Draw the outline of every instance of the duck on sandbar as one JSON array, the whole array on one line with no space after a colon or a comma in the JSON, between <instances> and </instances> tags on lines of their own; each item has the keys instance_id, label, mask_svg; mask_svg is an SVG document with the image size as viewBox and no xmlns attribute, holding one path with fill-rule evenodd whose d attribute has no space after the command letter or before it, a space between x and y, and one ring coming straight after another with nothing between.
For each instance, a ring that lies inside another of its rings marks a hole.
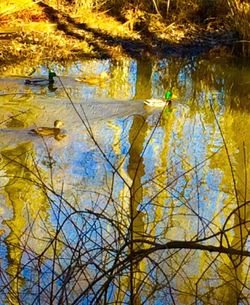
<instances>
[{"instance_id":1,"label":"duck on sandbar","mask_svg":"<svg viewBox=\"0 0 250 305\"><path fill-rule=\"evenodd\" d=\"M98 85L105 83L110 77L109 73L105 71L104 71L100 73L102 74L96 75L92 75L86 76L79 78L74 79L79 82L83 82L90 85Z\"/></svg>"},{"instance_id":2,"label":"duck on sandbar","mask_svg":"<svg viewBox=\"0 0 250 305\"><path fill-rule=\"evenodd\" d=\"M36 78L26 79L24 83L24 84L29 85L39 85L43 86L52 85L54 82L54 77L58 76L56 74L56 73L50 70L49 70L48 74L48 78Z\"/></svg>"},{"instance_id":3,"label":"duck on sandbar","mask_svg":"<svg viewBox=\"0 0 250 305\"><path fill-rule=\"evenodd\" d=\"M60 128L64 125L62 121L60 120L56 120L54 123L54 127L40 127L30 130L33 133L40 136L54 136L55 138L58 137L61 131L62 130Z\"/></svg>"},{"instance_id":4,"label":"duck on sandbar","mask_svg":"<svg viewBox=\"0 0 250 305\"><path fill-rule=\"evenodd\" d=\"M148 106L153 107L162 107L166 106L171 107L172 103L172 98L174 97L171 91L169 90L165 92L165 94L164 99L161 99L153 98L145 100L144 103L145 104Z\"/></svg>"}]
</instances>

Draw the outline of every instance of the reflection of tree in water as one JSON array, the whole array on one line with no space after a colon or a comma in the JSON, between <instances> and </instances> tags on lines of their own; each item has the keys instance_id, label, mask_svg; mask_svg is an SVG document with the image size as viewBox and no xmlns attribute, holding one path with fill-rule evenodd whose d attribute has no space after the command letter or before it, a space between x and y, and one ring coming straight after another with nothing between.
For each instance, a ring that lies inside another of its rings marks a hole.
<instances>
[{"instance_id":1,"label":"reflection of tree in water","mask_svg":"<svg viewBox=\"0 0 250 305\"><path fill-rule=\"evenodd\" d=\"M249 130L250 126L249 124L250 120L246 118L249 117L249 113L245 113L245 119L243 120L239 120L239 114L237 110L232 113L228 111L224 114L225 122L223 126L226 130L225 135L226 143L227 141L230 155L232 154L231 141L234 141L234 147L238 147L238 152L234 154L233 165L233 169L228 166L224 178L224 184L229 183L232 178L232 169L233 171L233 176L232 187L234 191L235 197L231 198L231 203L228 199L228 205L236 202L236 207L225 215L226 219L223 229L230 229L225 235L223 239L223 243L241 251L248 250L249 225L250 213L249 203L250 197L250 190L248 186L248 179L250 172L250 163L246 161L249 159L250 142L247 130ZM239 302L246 297L242 292L244 288L243 283L248 282L249 278L249 275L247 271L247 260L239 255L230 255L219 268L221 274L223 274L227 284L223 291L225 296L226 302L231 305L240 303ZM220 160L224 160L222 155Z\"/></svg>"},{"instance_id":2,"label":"reflection of tree in water","mask_svg":"<svg viewBox=\"0 0 250 305\"><path fill-rule=\"evenodd\" d=\"M128 169L128 174L132 182L130 189L130 200L129 204L130 214L130 223L129 227L131 242L129 249L132 259L134 255L133 253L144 248L143 240L145 239L145 225L146 215L145 211L139 210L143 200L143 190L141 178L145 175L143 156L143 144L145 140L147 129L147 124L144 118L135 116L129 133L129 141L130 145ZM131 270L129 283L130 283L131 302L137 305L142 304L141 295L141 286L145 281L145 277L148 278L145 274L145 261L142 260L135 264L131 259L130 272ZM142 240L142 242L136 242L133 240Z\"/></svg>"},{"instance_id":3,"label":"reflection of tree in water","mask_svg":"<svg viewBox=\"0 0 250 305\"><path fill-rule=\"evenodd\" d=\"M136 263L133 262L134 252L145 248L143 241L146 237L146 226L145 221L147 217L146 211L140 210L143 199L143 188L141 178L145 175L143 155L143 145L146 139L148 127L145 117L139 116L133 116L132 120L132 124L129 130L128 139L130 146L128 154L128 164L127 169L128 179L130 186L128 192L128 197L127 214L129 215L128 220L128 232L130 237L129 252L128 252L131 257L130 270L130 275L125 281L126 284L122 291L126 286L129 287L130 299L131 304L139 305L142 304L142 287L148 282L146 270L145 260L140 260ZM134 99L147 98L151 96L151 89L150 82L152 70L151 63L147 60L137 61L137 68L136 89ZM119 292L118 294L120 302L124 301ZM135 240L142 240L139 242Z\"/></svg>"},{"instance_id":4,"label":"reflection of tree in water","mask_svg":"<svg viewBox=\"0 0 250 305\"><path fill-rule=\"evenodd\" d=\"M12 209L12 218L4 222L9 227L10 232L5 240L8 247L8 266L6 271L12 279L7 297L11 302L11 304L15 304L22 287L26 284L25 278L30 280L35 274L29 273L24 276L21 263L25 254L29 252L32 258L32 252L38 254L43 251L47 243L46 239L53 231L48 221L49 217L48 207L49 208L48 200L44 191L39 185L42 173L37 168L31 155L33 148L32 144L28 142L11 149L2 150L1 154L2 158L2 166L9 181L4 186L2 192L5 198L5 204ZM51 251L47 252L51 256ZM39 236L39 243L37 239Z\"/></svg>"},{"instance_id":5,"label":"reflection of tree in water","mask_svg":"<svg viewBox=\"0 0 250 305\"><path fill-rule=\"evenodd\" d=\"M218 135L219 130L207 99L211 93L223 89L223 82L218 82L217 87L212 87L216 79L213 74L214 66L210 66L211 72L207 82L201 79L203 65L198 66L196 78L192 80L194 84L190 90L191 98L189 106L176 104L171 112L163 113L162 118L157 121L161 111L145 111L143 116L130 116L124 126L120 120L111 120L109 126L113 133L112 151L106 154L108 166L105 179L106 185L92 191L81 186L81 192L66 194L62 188L60 195L51 191L49 198L47 192L50 185L46 183L46 175L40 169L39 184L34 183L31 170L36 171L38 167L27 152L33 149L31 144L23 144L15 148L3 151L4 169L9 179L3 190L8 204L13 206L14 216L5 223L12 229L5 242L9 244L9 260L14 264L7 269L13 280L9 285L13 299L18 299L18 289L31 285L36 288L33 301L68 304L106 304L119 303L140 305L149 302L172 304L240 304L240 300L248 297L249 274L245 257L250 255L247 251L249 190L247 184L249 174L248 155L249 147L247 116L242 114L229 112L219 105L219 101L215 100L215 112L228 146L229 154L232 158L236 182L234 187L232 179L232 169L228 164L228 156ZM152 65L146 61L139 61L136 66L137 80L135 90L135 100L152 96ZM190 80L187 71L181 70L181 65L177 65L178 78L170 79L176 68L174 59L163 71L153 71L163 77L165 72L164 84L183 90ZM40 270L32 283L23 272L26 268L22 260L25 247L35 253L32 270ZM88 165L85 155L81 154L82 168L89 167L94 178L100 174L92 164ZM129 75L129 61L116 71L117 77ZM46 235L54 256L48 251L39 256L45 244ZM48 206L51 208L56 229L50 229ZM52 156L47 159L43 158L44 164L49 170L55 162ZM123 85L122 95L130 96L131 83ZM106 87L115 94L121 82ZM39 280L42 276L46 277L47 285L43 286ZM199 92L204 94L200 100L196 100ZM47 229L39 231L43 226L42 217ZM202 101L204 107L196 107ZM59 252L57 244L62 245ZM42 290L40 297L38 287ZM116 162L112 162L114 154Z\"/></svg>"}]
</instances>

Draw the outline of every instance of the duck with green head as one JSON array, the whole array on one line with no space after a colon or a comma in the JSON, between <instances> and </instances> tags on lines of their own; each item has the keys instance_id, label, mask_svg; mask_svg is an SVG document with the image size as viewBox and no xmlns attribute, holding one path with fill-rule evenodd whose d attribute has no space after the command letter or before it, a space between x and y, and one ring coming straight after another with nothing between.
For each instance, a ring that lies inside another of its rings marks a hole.
<instances>
[{"instance_id":1,"label":"duck with green head","mask_svg":"<svg viewBox=\"0 0 250 305\"><path fill-rule=\"evenodd\" d=\"M152 98L150 99L145 100L144 103L145 104L148 106L153 107L162 107L166 106L170 107L172 104L172 99L175 98L175 97L170 90L167 90L163 99Z\"/></svg>"},{"instance_id":2,"label":"duck with green head","mask_svg":"<svg viewBox=\"0 0 250 305\"><path fill-rule=\"evenodd\" d=\"M50 70L49 70L48 74L48 78L38 78L26 79L24 83L27 85L39 85L43 86L52 85L54 82L54 77L56 77L57 76L55 72Z\"/></svg>"}]
</instances>

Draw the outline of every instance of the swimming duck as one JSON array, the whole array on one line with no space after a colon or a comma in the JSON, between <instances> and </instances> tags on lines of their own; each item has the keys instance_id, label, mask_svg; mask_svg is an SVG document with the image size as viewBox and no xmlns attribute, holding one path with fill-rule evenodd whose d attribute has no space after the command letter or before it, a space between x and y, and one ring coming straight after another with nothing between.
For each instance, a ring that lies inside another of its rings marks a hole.
<instances>
[{"instance_id":1,"label":"swimming duck","mask_svg":"<svg viewBox=\"0 0 250 305\"><path fill-rule=\"evenodd\" d=\"M43 136L54 136L56 138L58 137L61 131L61 129L59 129L63 126L63 122L60 120L56 120L54 123L54 127L39 127L35 129L32 129L31 132L38 135Z\"/></svg>"},{"instance_id":2,"label":"swimming duck","mask_svg":"<svg viewBox=\"0 0 250 305\"><path fill-rule=\"evenodd\" d=\"M58 76L56 74L56 73L50 70L49 70L48 74L48 78L40 78L26 79L24 83L24 84L29 85L39 85L43 86L52 85L54 82L54 77Z\"/></svg>"},{"instance_id":3,"label":"swimming duck","mask_svg":"<svg viewBox=\"0 0 250 305\"><path fill-rule=\"evenodd\" d=\"M108 72L104 71L102 73L98 75L94 75L86 76L80 78L76 78L76 81L81 82L88 83L86 84L92 85L96 85L105 83L109 78L110 76Z\"/></svg>"},{"instance_id":4,"label":"swimming duck","mask_svg":"<svg viewBox=\"0 0 250 305\"><path fill-rule=\"evenodd\" d=\"M147 106L154 107L162 107L166 106L170 107L172 104L172 98L174 97L171 91L169 90L165 92L165 94L164 99L159 99L153 98L145 100L144 102Z\"/></svg>"}]
</instances>

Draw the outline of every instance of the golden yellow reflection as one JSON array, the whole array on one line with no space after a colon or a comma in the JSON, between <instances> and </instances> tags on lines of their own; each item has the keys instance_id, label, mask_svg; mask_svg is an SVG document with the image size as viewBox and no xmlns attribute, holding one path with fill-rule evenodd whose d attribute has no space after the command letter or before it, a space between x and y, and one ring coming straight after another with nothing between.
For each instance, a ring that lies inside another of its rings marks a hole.
<instances>
[{"instance_id":1,"label":"golden yellow reflection","mask_svg":"<svg viewBox=\"0 0 250 305\"><path fill-rule=\"evenodd\" d=\"M12 209L12 217L4 222L9 231L6 241L8 248L9 263L7 271L12 278L9 299L12 299L12 304L18 304L17 298L12 298L11 294L17 295L25 282L20 272L21 261L24 253L31 251L36 254L42 253L49 242L50 236L54 234L53 229L49 221L49 205L47 196L40 184L43 174L41 170L37 168L32 157L34 148L31 142L27 142L19 145L14 148L1 150L1 156L2 160L1 164L6 178L1 192L5 198L5 206ZM51 256L53 252L50 247L46 254Z\"/></svg>"},{"instance_id":2,"label":"golden yellow reflection","mask_svg":"<svg viewBox=\"0 0 250 305\"><path fill-rule=\"evenodd\" d=\"M117 200L114 207L117 226L121 233L117 242L119 246L127 245L125 254L130 259L128 267L115 282L117 286L113 298L114 303L124 302L130 293L134 304L143 304L144 299L160 287L165 291L174 287L177 303L186 304L203 302L217 304L221 299L223 304L237 304L249 282L247 262L240 255L212 254L204 251L184 250L159 252L135 262L132 255L149 250L153 243L163 244L171 240L194 241L242 250L248 250L249 221L250 215L249 205L250 195L249 184L250 116L245 107L248 95L240 97L240 85L234 85L232 74L224 78L223 69L201 61L192 78L183 79L185 63L181 60L171 60L161 69L148 60L132 61L126 58L114 64L88 61L73 77L64 76L71 95L80 104L85 93L94 98L106 96L123 100L133 98L132 103L140 103L153 95L159 96L168 88L174 88L179 98L172 108L162 113L158 110L145 108L143 114L133 113L127 118L128 125L122 125L120 116L108 120L108 133L103 132L102 122L93 120L94 130L108 148L107 156L114 155L113 172L113 190ZM70 130L66 139L64 133L54 139L66 141L60 151L62 159L61 172L67 167L65 182L69 172L81 187L82 180L88 185L88 176L75 175L74 166L78 166L74 158L75 149L82 160L81 167L93 167L85 162L86 151L92 158L93 146L88 146L90 141L79 137L87 131L79 128L62 88L25 88L17 94L21 84L16 79L10 86L9 94L5 82L0 82L4 111L0 113L1 131L1 191L5 199L5 205L14 212L11 217L6 219L0 234L5 234L9 253L8 273L14 278L11 288L16 293L26 284L19 272L20 262L27 246L38 255L45 247L54 230L50 222L50 208L43 182L48 180L48 172L34 162L41 152L37 137L32 138L26 133L36 125L40 125L46 117L50 123L60 114L66 120ZM82 193L73 194L75 181L68 186L77 205L85 204ZM94 187L104 187L103 177L93 172ZM104 82L95 80L104 71L108 71L108 77ZM90 77L82 82L76 82L76 77L86 75ZM17 133L21 144L17 145L13 131ZM107 253L103 260L108 265L110 257ZM207 67L207 76L201 78L204 68ZM55 142L54 154L61 143ZM247 76L241 76L241 81L248 81ZM33 236L39 236L39 244ZM68 67L64 73L71 73ZM47 257L52 255L49 249ZM61 103L65 106L62 112ZM43 97L38 99L35 94ZM217 80L213 71L217 73Z\"/></svg>"}]
</instances>

